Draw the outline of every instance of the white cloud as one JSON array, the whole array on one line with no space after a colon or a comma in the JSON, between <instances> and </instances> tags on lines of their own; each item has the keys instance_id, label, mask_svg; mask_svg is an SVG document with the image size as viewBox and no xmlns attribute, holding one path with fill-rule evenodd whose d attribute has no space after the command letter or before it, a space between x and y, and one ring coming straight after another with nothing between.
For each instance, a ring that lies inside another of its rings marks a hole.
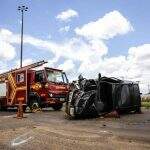
<instances>
[{"instance_id":1,"label":"white cloud","mask_svg":"<svg viewBox=\"0 0 150 150\"><path fill-rule=\"evenodd\" d=\"M15 56L16 55L15 48L12 44L10 44L9 40L8 40L11 35L12 37L12 33L8 30L4 29L0 29L0 59L5 60L12 60Z\"/></svg>"},{"instance_id":2,"label":"white cloud","mask_svg":"<svg viewBox=\"0 0 150 150\"><path fill-rule=\"evenodd\" d=\"M33 59L29 58L28 59L24 59L22 63L23 66L25 66L29 65L33 63ZM20 66L20 60L17 60L16 63L16 68L19 68Z\"/></svg>"},{"instance_id":3,"label":"white cloud","mask_svg":"<svg viewBox=\"0 0 150 150\"><path fill-rule=\"evenodd\" d=\"M0 73L2 73L8 70L8 67L6 62L4 61L0 61Z\"/></svg>"},{"instance_id":4,"label":"white cloud","mask_svg":"<svg viewBox=\"0 0 150 150\"><path fill-rule=\"evenodd\" d=\"M141 87L142 91L146 91L147 83L150 79L150 44L145 44L134 47L129 48L128 52L126 56L121 55L123 56L108 57L109 50L105 42L105 38L107 40L116 36L125 34L133 30L133 28L129 21L120 13L118 11L114 11L107 14L103 17L94 22L89 23L80 28L76 29L76 33L81 36L76 36L70 39L62 40L62 42L58 42L50 40L49 41L36 38L29 35L24 35L24 43L37 47L37 50L43 50L53 55L53 59L49 59L47 66L53 67L57 67L65 70L71 79L77 79L77 75L82 74L89 78L96 78L98 73L101 71L102 75L111 76L137 81L141 81L142 85ZM20 44L19 36L17 34L13 34L8 30L3 32L3 41L11 45L14 43ZM61 58L63 58L64 62L60 63Z\"/></svg>"},{"instance_id":5,"label":"white cloud","mask_svg":"<svg viewBox=\"0 0 150 150\"><path fill-rule=\"evenodd\" d=\"M92 55L86 60L82 62L80 66L78 71L81 73L83 72L85 76L94 77L95 77L99 71L106 75L111 75L120 76L124 75L124 69L127 67L119 69L121 65L121 64L126 62L126 57L122 56L107 58L108 49L105 43L104 44L104 40L112 38L118 35L122 35L128 33L128 32L133 30L133 28L129 21L119 12L117 11L113 11L108 13L103 17L97 20L84 25L80 28L76 28L75 31L77 35L83 36L87 40L91 47L88 48L93 49L94 49L94 55ZM117 70L119 70L119 74L118 72Z\"/></svg>"},{"instance_id":6,"label":"white cloud","mask_svg":"<svg viewBox=\"0 0 150 150\"><path fill-rule=\"evenodd\" d=\"M62 57L67 58L79 61L82 61L87 60L92 56L94 57L95 54L100 57L105 54L107 53L107 48L103 42L99 42L99 47L98 49L96 45L95 47L93 42L89 43L79 38L74 38L64 41L60 43L57 43L53 41L49 41L43 40L36 38L35 38L31 36L24 36L24 43L26 44L30 44L36 47L40 48L49 52L53 53L57 59L58 61L59 57Z\"/></svg>"},{"instance_id":7,"label":"white cloud","mask_svg":"<svg viewBox=\"0 0 150 150\"><path fill-rule=\"evenodd\" d=\"M60 27L59 32L68 32L70 30L70 26L66 26L61 28Z\"/></svg>"},{"instance_id":8,"label":"white cloud","mask_svg":"<svg viewBox=\"0 0 150 150\"><path fill-rule=\"evenodd\" d=\"M68 72L72 71L75 67L75 65L72 60L66 60L66 61L58 66L58 68L62 69L67 72Z\"/></svg>"},{"instance_id":9,"label":"white cloud","mask_svg":"<svg viewBox=\"0 0 150 150\"><path fill-rule=\"evenodd\" d=\"M74 17L78 17L78 12L72 9L68 9L68 10L62 12L56 16L56 20L57 19L61 21L70 21L70 19Z\"/></svg>"},{"instance_id":10,"label":"white cloud","mask_svg":"<svg viewBox=\"0 0 150 150\"><path fill-rule=\"evenodd\" d=\"M8 37L10 37L12 34L12 32L6 29L2 28L1 30L0 28L0 40L2 40L7 41Z\"/></svg>"},{"instance_id":11,"label":"white cloud","mask_svg":"<svg viewBox=\"0 0 150 150\"><path fill-rule=\"evenodd\" d=\"M0 41L0 59L11 60L15 57L16 53L15 52L15 48L10 44L4 41Z\"/></svg>"},{"instance_id":12,"label":"white cloud","mask_svg":"<svg viewBox=\"0 0 150 150\"><path fill-rule=\"evenodd\" d=\"M129 52L130 59L133 59L133 61L137 61L138 60L140 62L144 60L144 61L149 60L150 60L149 57L150 59L150 44L146 44L136 47L132 47L130 48L128 54Z\"/></svg>"},{"instance_id":13,"label":"white cloud","mask_svg":"<svg viewBox=\"0 0 150 150\"><path fill-rule=\"evenodd\" d=\"M102 40L98 40L94 39L96 40L92 40L88 42L91 44L91 49L95 50L96 51L102 56L107 54L108 52L108 48Z\"/></svg>"},{"instance_id":14,"label":"white cloud","mask_svg":"<svg viewBox=\"0 0 150 150\"><path fill-rule=\"evenodd\" d=\"M114 37L115 36L120 34L121 35L128 33L128 32L133 30L133 28L130 22L118 11L113 11L108 13L103 17L97 20L84 25L80 28L76 28L75 30L76 34L80 35L88 39L109 39Z\"/></svg>"},{"instance_id":15,"label":"white cloud","mask_svg":"<svg viewBox=\"0 0 150 150\"><path fill-rule=\"evenodd\" d=\"M131 65L132 63L132 67L130 64L131 68L131 71L135 72L136 71L138 72L139 77L142 82L150 81L150 44L145 44L135 47L133 47L129 48L128 55L128 59L130 63ZM133 71L134 69L135 71Z\"/></svg>"},{"instance_id":16,"label":"white cloud","mask_svg":"<svg viewBox=\"0 0 150 150\"><path fill-rule=\"evenodd\" d=\"M118 77L122 79L122 78L127 80L140 81L141 87L141 91L143 92L147 92L147 86L146 86L150 80L150 44L146 44L135 47L133 47L129 48L127 56L106 57L94 60L96 61L94 62L93 62L89 59L88 61L84 61L80 66L78 71L87 77L90 77L95 78L100 71L102 74L102 75Z\"/></svg>"},{"instance_id":17,"label":"white cloud","mask_svg":"<svg viewBox=\"0 0 150 150\"><path fill-rule=\"evenodd\" d=\"M70 81L71 81L77 78L78 74L78 70L76 66L76 64L73 60L69 59L66 60L61 64L57 67L65 71L66 72L68 77L69 77Z\"/></svg>"}]
</instances>

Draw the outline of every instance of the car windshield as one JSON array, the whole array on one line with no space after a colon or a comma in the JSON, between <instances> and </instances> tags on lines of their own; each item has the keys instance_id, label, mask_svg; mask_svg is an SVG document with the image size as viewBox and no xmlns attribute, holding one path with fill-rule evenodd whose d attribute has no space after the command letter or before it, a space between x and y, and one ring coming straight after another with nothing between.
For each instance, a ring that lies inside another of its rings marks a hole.
<instances>
[{"instance_id":1,"label":"car windshield","mask_svg":"<svg viewBox=\"0 0 150 150\"><path fill-rule=\"evenodd\" d=\"M47 77L48 81L54 82L61 83L61 82L66 83L66 78L61 71L52 71L48 70L46 71L47 73Z\"/></svg>"}]
</instances>

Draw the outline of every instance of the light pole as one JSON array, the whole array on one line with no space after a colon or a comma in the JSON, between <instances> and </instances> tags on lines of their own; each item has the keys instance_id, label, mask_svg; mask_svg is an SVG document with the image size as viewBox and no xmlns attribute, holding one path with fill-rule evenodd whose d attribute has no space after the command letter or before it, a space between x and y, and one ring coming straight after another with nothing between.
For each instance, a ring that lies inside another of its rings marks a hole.
<instances>
[{"instance_id":1,"label":"light pole","mask_svg":"<svg viewBox=\"0 0 150 150\"><path fill-rule=\"evenodd\" d=\"M24 11L27 11L28 9L28 7L24 6L18 6L18 9L21 13L22 18L21 27L21 47L20 60L20 68L22 68L22 64L23 52L23 25L24 21L23 23L24 19Z\"/></svg>"}]
</instances>

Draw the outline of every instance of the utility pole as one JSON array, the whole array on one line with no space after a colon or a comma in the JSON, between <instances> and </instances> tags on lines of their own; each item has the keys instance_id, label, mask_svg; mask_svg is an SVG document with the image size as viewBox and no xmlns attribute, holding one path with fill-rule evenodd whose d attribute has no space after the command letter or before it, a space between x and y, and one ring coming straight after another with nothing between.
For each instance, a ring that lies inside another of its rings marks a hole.
<instances>
[{"instance_id":1,"label":"utility pole","mask_svg":"<svg viewBox=\"0 0 150 150\"><path fill-rule=\"evenodd\" d=\"M20 68L22 68L22 64L23 54L23 34L24 20L24 11L27 11L28 9L28 7L24 6L18 6L18 9L21 13L22 20L21 25L21 47L20 60Z\"/></svg>"}]
</instances>

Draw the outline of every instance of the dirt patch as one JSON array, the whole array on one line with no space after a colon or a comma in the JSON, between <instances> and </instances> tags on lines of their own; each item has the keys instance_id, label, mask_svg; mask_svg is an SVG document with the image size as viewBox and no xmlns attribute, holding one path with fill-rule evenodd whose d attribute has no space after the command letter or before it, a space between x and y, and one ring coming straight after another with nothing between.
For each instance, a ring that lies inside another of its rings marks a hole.
<instances>
[{"instance_id":1,"label":"dirt patch","mask_svg":"<svg viewBox=\"0 0 150 150\"><path fill-rule=\"evenodd\" d=\"M138 150L145 149L150 149L150 111L144 109L142 114L134 114L124 115L117 119L113 118L99 118L79 120L72 120L66 119L63 111L56 111L46 110L42 112L33 113L29 113L25 114L27 118L20 120L13 118L14 113L8 112L0 112L0 149L4 149L31 150L51 149L55 150L79 150L83 149L90 150L108 149L112 150L121 149L134 149Z\"/></svg>"}]
</instances>

